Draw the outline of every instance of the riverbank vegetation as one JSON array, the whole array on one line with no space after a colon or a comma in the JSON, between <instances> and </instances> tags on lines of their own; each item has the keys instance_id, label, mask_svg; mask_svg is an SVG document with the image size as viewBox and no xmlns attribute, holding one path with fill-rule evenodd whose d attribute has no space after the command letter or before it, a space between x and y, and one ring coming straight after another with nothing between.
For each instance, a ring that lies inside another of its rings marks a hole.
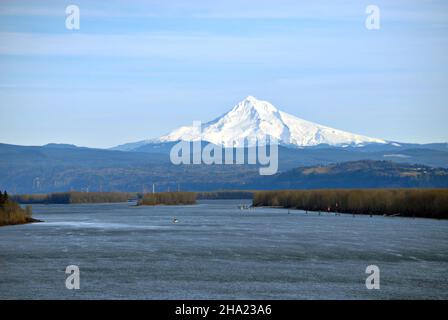
<instances>
[{"instance_id":1,"label":"riverbank vegetation","mask_svg":"<svg viewBox=\"0 0 448 320\"><path fill-rule=\"evenodd\" d=\"M234 199L232 200L238 199L236 200L243 199L252 199L255 192L251 191L240 191L224 190L222 191L202 192L198 192L196 197L200 200L229 200Z\"/></svg>"},{"instance_id":2,"label":"riverbank vegetation","mask_svg":"<svg viewBox=\"0 0 448 320\"><path fill-rule=\"evenodd\" d=\"M64 192L62 193L41 194L31 195L18 195L13 197L14 200L20 203L25 204L71 204L94 203L115 203L126 202L130 199L137 199L138 193L105 192Z\"/></svg>"},{"instance_id":3,"label":"riverbank vegetation","mask_svg":"<svg viewBox=\"0 0 448 320\"><path fill-rule=\"evenodd\" d=\"M0 226L22 224L34 222L38 222L40 221L32 218L32 211L30 206L27 206L25 209L21 208L19 204L11 200L8 195L6 191L3 193L0 192Z\"/></svg>"},{"instance_id":4,"label":"riverbank vegetation","mask_svg":"<svg viewBox=\"0 0 448 320\"><path fill-rule=\"evenodd\" d=\"M409 217L419 217L443 219L448 219L448 189L327 189L329 190L311 190L269 191L255 192L253 200L253 206L268 206L290 208L312 211L327 211L345 213L375 215L397 215Z\"/></svg>"},{"instance_id":5,"label":"riverbank vegetation","mask_svg":"<svg viewBox=\"0 0 448 320\"><path fill-rule=\"evenodd\" d=\"M144 200L143 202L151 203L160 201L167 202L186 201L190 203L193 197L191 192L174 192L156 193L158 196L152 196L152 193L111 192L60 192L62 193L39 194L13 195L12 199L22 204L69 204L92 203L114 203L125 202L129 200ZM234 199L253 199L253 191L225 191L198 192L194 198L199 200Z\"/></svg>"},{"instance_id":6,"label":"riverbank vegetation","mask_svg":"<svg viewBox=\"0 0 448 320\"><path fill-rule=\"evenodd\" d=\"M139 198L138 205L189 205L196 204L197 194L192 192L165 192L161 193L152 193L144 194L140 200Z\"/></svg>"}]
</instances>

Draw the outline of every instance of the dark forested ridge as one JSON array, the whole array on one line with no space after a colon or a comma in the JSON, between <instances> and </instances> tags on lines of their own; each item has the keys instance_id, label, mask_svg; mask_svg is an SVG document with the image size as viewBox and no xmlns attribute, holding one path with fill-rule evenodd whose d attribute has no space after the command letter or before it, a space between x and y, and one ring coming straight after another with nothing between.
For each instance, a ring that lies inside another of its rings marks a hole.
<instances>
[{"instance_id":1,"label":"dark forested ridge","mask_svg":"<svg viewBox=\"0 0 448 320\"><path fill-rule=\"evenodd\" d=\"M367 146L363 148L332 148L325 146L303 149L279 148L279 173L274 176L260 176L256 165L183 165L177 166L170 163L169 154L169 145L146 146L145 152L129 152L83 148L70 145L49 145L42 147L28 147L0 144L0 185L14 194L43 194L73 191L96 192L133 192L146 193L151 191L154 183L157 192L179 191L249 190L302 188L327 188L436 187L448 187L446 169L439 168L448 166L448 152L443 145L419 147L414 145L396 150L391 146L382 149L378 146Z\"/></svg>"},{"instance_id":2,"label":"dark forested ridge","mask_svg":"<svg viewBox=\"0 0 448 320\"><path fill-rule=\"evenodd\" d=\"M325 166L318 166L302 167L287 171L265 180L266 185L273 185L277 189L305 189L328 188L429 188L448 188L448 169L442 168L435 168L421 165L397 163L390 161L380 161L364 160L362 161L348 162L333 164Z\"/></svg>"}]
</instances>

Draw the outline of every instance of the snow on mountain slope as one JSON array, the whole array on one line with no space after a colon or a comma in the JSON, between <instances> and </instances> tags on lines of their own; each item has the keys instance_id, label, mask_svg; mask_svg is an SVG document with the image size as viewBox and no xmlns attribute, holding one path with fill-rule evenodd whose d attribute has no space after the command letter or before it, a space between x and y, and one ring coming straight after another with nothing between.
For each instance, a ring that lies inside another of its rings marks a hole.
<instances>
[{"instance_id":1,"label":"snow on mountain slope","mask_svg":"<svg viewBox=\"0 0 448 320\"><path fill-rule=\"evenodd\" d=\"M200 139L217 144L221 144L227 147L236 146L241 146L242 139L247 139L249 145L253 145L257 139L260 140L267 136L275 137L280 144L303 147L308 146L315 146L321 144L326 144L335 146L354 145L363 145L371 143L378 143L385 144L385 140L358 135L324 126L313 123L296 117L287 113L280 111L267 101L261 101L251 96L249 96L235 106L232 110L220 117L210 122L203 124L201 130L193 126L181 127L164 136L160 137L157 141L164 142L177 141L181 140L190 141L196 141Z\"/></svg>"},{"instance_id":2,"label":"snow on mountain slope","mask_svg":"<svg viewBox=\"0 0 448 320\"><path fill-rule=\"evenodd\" d=\"M373 143L384 144L388 141L355 134L335 129L304 120L279 110L267 101L258 100L252 96L248 96L227 113L210 122L202 124L200 128L195 126L183 126L157 139L139 141L139 142L122 145L114 148L115 150L130 151L148 144L181 141L196 141L201 140L229 147L243 147L245 138L247 145L255 145L256 141L262 141L268 136L276 138L281 145L300 147L314 146L324 144L335 146L362 146Z\"/></svg>"},{"instance_id":3,"label":"snow on mountain slope","mask_svg":"<svg viewBox=\"0 0 448 320\"><path fill-rule=\"evenodd\" d=\"M126 151L132 151L144 146L153 142L155 140L143 140L137 142L124 144L111 148L111 150Z\"/></svg>"}]
</instances>

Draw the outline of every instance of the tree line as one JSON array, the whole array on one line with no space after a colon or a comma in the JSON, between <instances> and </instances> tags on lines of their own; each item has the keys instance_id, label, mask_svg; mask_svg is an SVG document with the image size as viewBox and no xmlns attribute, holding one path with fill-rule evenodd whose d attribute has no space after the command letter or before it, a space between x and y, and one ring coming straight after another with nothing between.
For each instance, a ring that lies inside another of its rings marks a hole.
<instances>
[{"instance_id":1,"label":"tree line","mask_svg":"<svg viewBox=\"0 0 448 320\"><path fill-rule=\"evenodd\" d=\"M220 191L202 192L198 192L196 197L200 200L218 200L216 199L222 200L227 199L225 200L238 199L236 200L245 199L252 199L253 197L254 192L252 191L247 191L230 190L226 191Z\"/></svg>"},{"instance_id":2,"label":"tree line","mask_svg":"<svg viewBox=\"0 0 448 320\"><path fill-rule=\"evenodd\" d=\"M8 202L9 198L9 196L6 190L5 190L3 194L0 189L0 205L3 205Z\"/></svg>"},{"instance_id":3,"label":"tree line","mask_svg":"<svg viewBox=\"0 0 448 320\"><path fill-rule=\"evenodd\" d=\"M253 206L268 206L290 208L312 211L326 211L344 213L375 215L397 215L409 217L421 217L443 219L448 219L448 189L324 189L320 190L297 190L269 191L255 192L253 200Z\"/></svg>"},{"instance_id":4,"label":"tree line","mask_svg":"<svg viewBox=\"0 0 448 320\"><path fill-rule=\"evenodd\" d=\"M165 192L161 193L152 193L144 194L142 198L138 201L138 205L189 205L196 204L197 195L193 192Z\"/></svg>"},{"instance_id":5,"label":"tree line","mask_svg":"<svg viewBox=\"0 0 448 320\"><path fill-rule=\"evenodd\" d=\"M25 204L71 204L94 203L113 203L126 202L130 199L139 197L137 193L106 192L62 192L60 193L43 194L25 195L17 195L13 197L15 201Z\"/></svg>"},{"instance_id":6,"label":"tree line","mask_svg":"<svg viewBox=\"0 0 448 320\"><path fill-rule=\"evenodd\" d=\"M26 195L17 195L13 196L13 199L18 202L24 204L72 204L95 203L117 203L126 202L132 199L137 200L139 205L149 205L166 204L170 205L183 204L192 204L196 203L196 193L188 192L176 192L150 193L138 193L116 192L61 192L59 193Z\"/></svg>"}]
</instances>

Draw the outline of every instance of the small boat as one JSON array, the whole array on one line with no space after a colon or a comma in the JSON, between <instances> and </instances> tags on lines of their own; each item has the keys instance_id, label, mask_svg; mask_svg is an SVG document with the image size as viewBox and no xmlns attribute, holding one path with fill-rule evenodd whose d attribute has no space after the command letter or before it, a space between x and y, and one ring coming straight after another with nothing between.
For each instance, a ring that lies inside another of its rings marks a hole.
<instances>
[{"instance_id":1,"label":"small boat","mask_svg":"<svg viewBox=\"0 0 448 320\"><path fill-rule=\"evenodd\" d=\"M175 218L173 218L172 223L174 223L174 224L179 222L179 220Z\"/></svg>"},{"instance_id":2,"label":"small boat","mask_svg":"<svg viewBox=\"0 0 448 320\"><path fill-rule=\"evenodd\" d=\"M395 214L394 214L387 216L390 217L396 217L402 215L399 213Z\"/></svg>"}]
</instances>

